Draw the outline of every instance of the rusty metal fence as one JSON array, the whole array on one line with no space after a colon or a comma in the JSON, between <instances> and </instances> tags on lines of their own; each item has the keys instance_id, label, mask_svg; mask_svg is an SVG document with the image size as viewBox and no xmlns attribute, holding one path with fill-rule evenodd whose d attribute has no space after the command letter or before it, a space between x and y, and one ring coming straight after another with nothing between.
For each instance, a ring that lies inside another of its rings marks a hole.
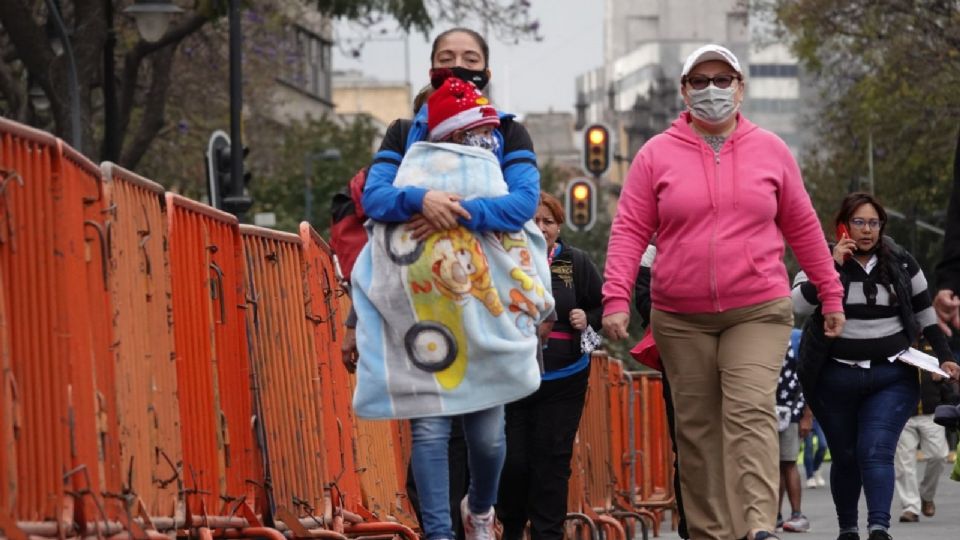
<instances>
[{"instance_id":1,"label":"rusty metal fence","mask_svg":"<svg viewBox=\"0 0 960 540\"><path fill-rule=\"evenodd\" d=\"M0 118L0 538L120 539L225 538L283 538L415 537L416 520L405 490L410 444L408 423L358 421L350 407L355 380L340 360L349 302L329 246L306 222L296 235L238 224L234 217L165 190L158 184L109 163L97 166L51 135ZM618 361L595 354L586 405L574 452L570 486L571 536L634 538L634 529L657 532L662 513L673 506L671 455L657 376L626 372Z\"/></svg>"}]
</instances>

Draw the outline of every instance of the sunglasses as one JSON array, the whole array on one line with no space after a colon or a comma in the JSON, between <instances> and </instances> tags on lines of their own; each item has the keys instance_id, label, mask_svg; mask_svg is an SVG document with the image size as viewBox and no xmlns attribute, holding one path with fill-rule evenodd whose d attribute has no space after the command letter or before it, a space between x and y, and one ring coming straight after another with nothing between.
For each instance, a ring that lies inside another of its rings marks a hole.
<instances>
[{"instance_id":1,"label":"sunglasses","mask_svg":"<svg viewBox=\"0 0 960 540\"><path fill-rule=\"evenodd\" d=\"M708 77L704 75L694 75L686 77L683 82L690 85L693 89L698 90L705 89L711 82L716 87L720 89L726 89L732 84L734 80L742 80L741 75L731 74L722 74L712 77Z\"/></svg>"}]
</instances>

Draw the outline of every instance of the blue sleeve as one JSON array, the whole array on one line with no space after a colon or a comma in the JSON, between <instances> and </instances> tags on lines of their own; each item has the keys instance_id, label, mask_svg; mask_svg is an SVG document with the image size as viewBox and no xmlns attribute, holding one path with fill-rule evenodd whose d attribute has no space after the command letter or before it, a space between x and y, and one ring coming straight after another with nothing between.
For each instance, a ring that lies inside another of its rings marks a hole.
<instances>
[{"instance_id":1,"label":"blue sleeve","mask_svg":"<svg viewBox=\"0 0 960 540\"><path fill-rule=\"evenodd\" d=\"M531 139L523 126L515 122L511 122L502 132L504 143L504 155L502 167L509 194L500 197L469 200L461 204L472 215L470 220L461 219L460 222L470 230L481 232L490 231L516 231L522 229L523 225L535 216L540 197L540 176Z\"/></svg>"},{"instance_id":2,"label":"blue sleeve","mask_svg":"<svg viewBox=\"0 0 960 540\"><path fill-rule=\"evenodd\" d=\"M400 121L396 121L389 127L379 150L375 155L373 162L368 171L362 198L362 205L367 216L375 220L385 222L405 222L422 210L422 202L427 190L425 188L410 186L398 188L393 185L405 148Z\"/></svg>"}]
</instances>

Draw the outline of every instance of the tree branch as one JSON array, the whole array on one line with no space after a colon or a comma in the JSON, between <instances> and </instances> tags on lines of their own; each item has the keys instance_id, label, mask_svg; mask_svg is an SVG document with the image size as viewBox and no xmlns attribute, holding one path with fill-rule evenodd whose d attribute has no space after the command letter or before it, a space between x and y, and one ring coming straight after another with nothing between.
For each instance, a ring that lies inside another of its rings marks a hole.
<instances>
[{"instance_id":1,"label":"tree branch","mask_svg":"<svg viewBox=\"0 0 960 540\"><path fill-rule=\"evenodd\" d=\"M23 85L17 80L8 64L0 62L0 94L2 94L8 105L8 114L10 118L16 121L25 123L27 119L28 100L28 96Z\"/></svg>"},{"instance_id":2,"label":"tree branch","mask_svg":"<svg viewBox=\"0 0 960 540\"><path fill-rule=\"evenodd\" d=\"M171 84L171 74L176 45L171 45L166 49L158 52L152 56L152 80L145 99L145 110L136 134L130 144L122 154L120 162L123 167L133 170L146 152L154 138L163 126L167 92Z\"/></svg>"},{"instance_id":3,"label":"tree branch","mask_svg":"<svg viewBox=\"0 0 960 540\"><path fill-rule=\"evenodd\" d=\"M19 59L35 81L50 99L52 112L59 130L68 125L66 95L55 92L51 74L59 72L50 68L56 58L47 40L44 28L35 21L30 9L22 0L2 0L0 4L0 24L7 33ZM57 84L61 88L65 85Z\"/></svg>"},{"instance_id":4,"label":"tree branch","mask_svg":"<svg viewBox=\"0 0 960 540\"><path fill-rule=\"evenodd\" d=\"M122 149L134 104L140 67L144 58L149 55L169 46L171 55L183 39L202 28L204 24L210 21L210 17L204 14L193 14L190 18L171 29L156 43L150 43L142 40L131 50L125 56L119 103L118 127L117 134ZM165 99L165 94L161 99Z\"/></svg>"}]
</instances>

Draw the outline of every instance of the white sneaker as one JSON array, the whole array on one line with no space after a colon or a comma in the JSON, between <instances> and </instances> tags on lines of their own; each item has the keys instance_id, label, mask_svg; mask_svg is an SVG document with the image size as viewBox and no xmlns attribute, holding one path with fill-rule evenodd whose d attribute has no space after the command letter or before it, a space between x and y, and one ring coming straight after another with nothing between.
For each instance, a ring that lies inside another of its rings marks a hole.
<instances>
[{"instance_id":1,"label":"white sneaker","mask_svg":"<svg viewBox=\"0 0 960 540\"><path fill-rule=\"evenodd\" d=\"M807 479L806 483L806 487L812 489L817 488L818 484L816 479L813 475Z\"/></svg>"},{"instance_id":2,"label":"white sneaker","mask_svg":"<svg viewBox=\"0 0 960 540\"><path fill-rule=\"evenodd\" d=\"M814 478L818 487L823 487L827 484L826 483L820 471L819 470L814 473Z\"/></svg>"},{"instance_id":3,"label":"white sneaker","mask_svg":"<svg viewBox=\"0 0 960 540\"><path fill-rule=\"evenodd\" d=\"M495 525L495 510L491 507L485 514L477 514L470 511L467 501L466 495L461 502L461 516L466 540L495 540L494 523Z\"/></svg>"}]
</instances>

